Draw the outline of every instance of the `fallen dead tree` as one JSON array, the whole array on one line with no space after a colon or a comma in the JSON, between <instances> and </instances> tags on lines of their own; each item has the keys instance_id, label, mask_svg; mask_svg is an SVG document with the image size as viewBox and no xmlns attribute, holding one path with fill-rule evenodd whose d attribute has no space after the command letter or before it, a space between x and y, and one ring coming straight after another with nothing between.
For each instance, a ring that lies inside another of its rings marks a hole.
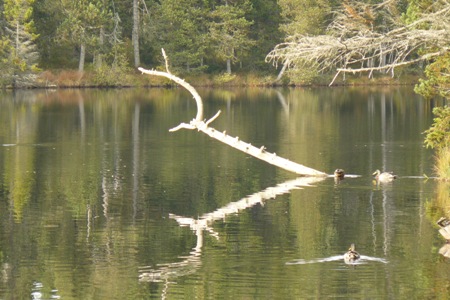
<instances>
[{"instance_id":1,"label":"fallen dead tree","mask_svg":"<svg viewBox=\"0 0 450 300\"><path fill-rule=\"evenodd\" d=\"M367 3L371 1L343 1L338 5L333 13L333 21L329 24L325 34L313 36L307 35L295 35L287 37L285 41L275 46L273 50L266 56L266 61L283 67L277 80L281 79L282 73L289 69L309 68L313 67L320 73L331 71L336 71L335 75L330 84L334 83L339 74L354 73L368 73L371 78L374 72L382 72L389 73L394 77L394 69L420 62L425 62L445 54L449 51L450 30L450 1L446 0L438 1L428 1L430 6L417 15L417 20L407 22L398 9L398 1L392 0L386 0L379 3Z\"/></svg>"},{"instance_id":2,"label":"fallen dead tree","mask_svg":"<svg viewBox=\"0 0 450 300\"><path fill-rule=\"evenodd\" d=\"M307 167L279 156L275 153L267 152L265 146L257 147L240 140L238 136L234 137L227 134L226 131L219 131L209 126L221 113L219 110L212 118L206 121L203 118L203 103L200 96L193 86L182 79L170 73L168 66L168 59L163 49L162 51L166 64L166 72L138 68L142 73L155 76L161 76L170 79L183 87L191 93L195 100L197 105L197 116L189 123L182 123L168 131L173 132L182 129L198 130L221 142L273 165L302 176L319 176L321 177L328 176L326 173Z\"/></svg>"}]
</instances>

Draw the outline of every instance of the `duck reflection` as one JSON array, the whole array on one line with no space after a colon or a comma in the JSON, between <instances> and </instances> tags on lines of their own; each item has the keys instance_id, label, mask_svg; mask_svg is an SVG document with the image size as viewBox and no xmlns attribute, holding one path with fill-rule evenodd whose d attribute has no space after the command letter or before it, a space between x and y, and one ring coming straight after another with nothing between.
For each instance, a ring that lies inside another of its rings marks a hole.
<instances>
[{"instance_id":1,"label":"duck reflection","mask_svg":"<svg viewBox=\"0 0 450 300\"><path fill-rule=\"evenodd\" d=\"M450 220L444 217L442 217L435 223L440 226L439 233L446 239L447 243L439 249L439 254L443 255L445 257L450 258Z\"/></svg>"}]
</instances>

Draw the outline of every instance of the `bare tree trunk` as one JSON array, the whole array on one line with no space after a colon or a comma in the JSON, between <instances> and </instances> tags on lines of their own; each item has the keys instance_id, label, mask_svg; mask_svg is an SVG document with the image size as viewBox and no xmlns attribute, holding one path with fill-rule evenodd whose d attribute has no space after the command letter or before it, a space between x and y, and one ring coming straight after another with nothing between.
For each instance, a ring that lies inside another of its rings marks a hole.
<instances>
[{"instance_id":1,"label":"bare tree trunk","mask_svg":"<svg viewBox=\"0 0 450 300\"><path fill-rule=\"evenodd\" d=\"M282 76L284 75L285 69L286 71L288 64L289 66L289 62L288 61L284 63L282 68L277 77L276 80L277 81L281 80Z\"/></svg>"},{"instance_id":2,"label":"bare tree trunk","mask_svg":"<svg viewBox=\"0 0 450 300\"><path fill-rule=\"evenodd\" d=\"M79 72L83 72L84 71L85 55L85 45L83 44L81 44L80 49L79 67Z\"/></svg>"},{"instance_id":3,"label":"bare tree trunk","mask_svg":"<svg viewBox=\"0 0 450 300\"><path fill-rule=\"evenodd\" d=\"M134 61L135 67L139 67L140 65L139 43L139 0L133 0L133 20L132 37L132 41L134 52Z\"/></svg>"},{"instance_id":4,"label":"bare tree trunk","mask_svg":"<svg viewBox=\"0 0 450 300\"><path fill-rule=\"evenodd\" d=\"M103 56L102 49L104 44L104 40L105 32L103 27L100 28L99 40L100 50L99 50L94 58L95 66L95 68L99 69L102 65L103 61Z\"/></svg>"},{"instance_id":5,"label":"bare tree trunk","mask_svg":"<svg viewBox=\"0 0 450 300\"><path fill-rule=\"evenodd\" d=\"M16 24L16 30L15 43L15 47L16 53L18 53L20 42L19 35L20 25L18 21Z\"/></svg>"},{"instance_id":6,"label":"bare tree trunk","mask_svg":"<svg viewBox=\"0 0 450 300\"><path fill-rule=\"evenodd\" d=\"M231 59L227 59L226 63L227 65L227 73L230 74L231 74Z\"/></svg>"}]
</instances>

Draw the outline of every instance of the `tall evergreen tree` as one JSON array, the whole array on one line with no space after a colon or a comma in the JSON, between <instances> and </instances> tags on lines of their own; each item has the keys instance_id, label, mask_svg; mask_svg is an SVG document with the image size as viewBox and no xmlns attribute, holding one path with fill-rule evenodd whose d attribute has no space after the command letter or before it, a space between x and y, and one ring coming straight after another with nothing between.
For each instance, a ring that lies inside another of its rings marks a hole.
<instances>
[{"instance_id":1,"label":"tall evergreen tree","mask_svg":"<svg viewBox=\"0 0 450 300\"><path fill-rule=\"evenodd\" d=\"M243 68L246 70L268 70L272 67L265 63L265 57L269 51L273 48L274 45L282 41L282 35L279 29L281 18L280 14L281 10L277 0L251 0L252 8L250 12L246 16L247 20L252 20L253 24L251 25L249 35L250 39L254 40L255 42L248 53L244 58L240 58L243 62Z\"/></svg>"},{"instance_id":2,"label":"tall evergreen tree","mask_svg":"<svg viewBox=\"0 0 450 300\"><path fill-rule=\"evenodd\" d=\"M58 27L63 21L63 12L59 1L49 0L41 0L35 2L33 6L33 18L35 22L36 31L39 33L39 38L36 42L40 56L39 65L44 68L50 68L54 67L61 68L72 68L76 65L77 60L72 58L73 46L69 43L58 43L57 34Z\"/></svg>"},{"instance_id":3,"label":"tall evergreen tree","mask_svg":"<svg viewBox=\"0 0 450 300\"><path fill-rule=\"evenodd\" d=\"M79 66L78 68L80 72L84 71L84 67L87 47L98 48L101 43L101 31L111 18L111 13L101 0L92 1L86 0L61 0L62 10L64 14L65 18L59 28L59 38L65 41L70 41L79 46Z\"/></svg>"},{"instance_id":4,"label":"tall evergreen tree","mask_svg":"<svg viewBox=\"0 0 450 300\"><path fill-rule=\"evenodd\" d=\"M227 73L231 73L231 63L237 62L244 53L249 50L254 43L254 40L251 40L249 35L251 26L253 22L246 19L245 16L251 9L251 3L247 0L239 0L233 1L229 0L215 7L215 9L210 13L211 19L209 31L213 49L216 57L226 62L226 69Z\"/></svg>"},{"instance_id":5,"label":"tall evergreen tree","mask_svg":"<svg viewBox=\"0 0 450 300\"><path fill-rule=\"evenodd\" d=\"M2 40L0 46L0 55L3 55L3 68L1 76L3 85L11 85L14 87L32 84L35 78L35 73L38 69L37 62L39 58L35 42L38 36L35 32L34 23L31 18L32 14L32 6L35 0L4 0L3 13L5 25L5 35Z\"/></svg>"},{"instance_id":6,"label":"tall evergreen tree","mask_svg":"<svg viewBox=\"0 0 450 300\"><path fill-rule=\"evenodd\" d=\"M279 0L278 2L281 8L281 15L283 18L283 22L280 26L280 29L288 36L298 34L310 34L314 35L323 33L325 31L329 16L332 7L333 1L327 0Z\"/></svg>"},{"instance_id":7,"label":"tall evergreen tree","mask_svg":"<svg viewBox=\"0 0 450 300\"><path fill-rule=\"evenodd\" d=\"M206 37L207 29L206 18L204 18L207 11L201 0L162 0L159 5L155 7L154 16L155 26L155 30L153 34L154 43L165 49L169 56L173 67L178 68L182 68L188 71L204 68L203 60L207 45Z\"/></svg>"}]
</instances>

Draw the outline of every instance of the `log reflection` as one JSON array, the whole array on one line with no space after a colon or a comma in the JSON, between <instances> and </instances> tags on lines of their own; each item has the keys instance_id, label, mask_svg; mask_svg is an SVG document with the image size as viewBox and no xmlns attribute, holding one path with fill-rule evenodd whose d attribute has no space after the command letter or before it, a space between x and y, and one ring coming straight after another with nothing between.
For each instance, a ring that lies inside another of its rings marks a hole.
<instances>
[{"instance_id":1,"label":"log reflection","mask_svg":"<svg viewBox=\"0 0 450 300\"><path fill-rule=\"evenodd\" d=\"M272 187L263 190L246 197L238 201L230 203L212 212L204 214L197 219L170 214L169 217L177 221L180 226L185 227L189 226L191 230L195 232L197 239L196 245L189 254L188 256L179 256L182 261L164 264L159 264L153 268L150 266L140 268L139 282L166 282L163 294L167 292L166 290L171 281L178 277L189 275L195 272L201 265L201 255L203 244L203 235L205 230L219 240L219 234L213 230L211 226L214 221L225 219L227 216L236 214L243 210L254 206L268 200L273 199L277 196L288 193L292 190L297 189L317 183L325 179L321 177L301 177L294 180L290 180Z\"/></svg>"}]
</instances>

